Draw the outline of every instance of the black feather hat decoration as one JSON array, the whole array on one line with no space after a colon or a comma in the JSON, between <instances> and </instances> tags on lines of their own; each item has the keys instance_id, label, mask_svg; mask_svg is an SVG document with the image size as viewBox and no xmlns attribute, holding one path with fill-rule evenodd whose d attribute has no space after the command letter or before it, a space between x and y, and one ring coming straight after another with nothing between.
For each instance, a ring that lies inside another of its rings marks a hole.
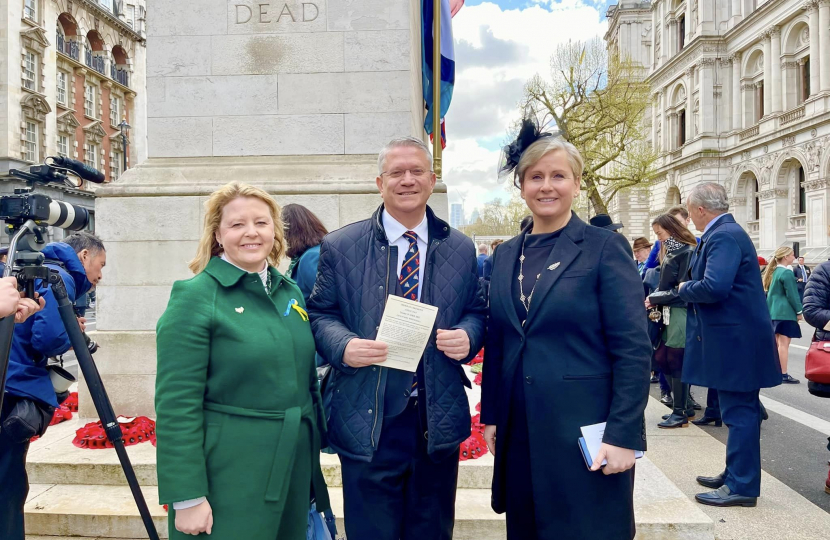
<instances>
[{"instance_id":1,"label":"black feather hat decoration","mask_svg":"<svg viewBox=\"0 0 830 540\"><path fill-rule=\"evenodd\" d=\"M515 140L503 147L499 170L499 176L504 176L515 172L523 153L534 143L542 138L558 136L558 133L543 132L534 119L525 117L522 121L521 127Z\"/></svg>"}]
</instances>

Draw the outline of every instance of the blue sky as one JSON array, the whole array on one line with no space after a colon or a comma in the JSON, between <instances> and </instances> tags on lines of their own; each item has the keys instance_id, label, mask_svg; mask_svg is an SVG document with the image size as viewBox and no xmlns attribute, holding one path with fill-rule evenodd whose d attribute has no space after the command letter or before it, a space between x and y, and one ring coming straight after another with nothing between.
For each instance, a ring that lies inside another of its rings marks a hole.
<instances>
[{"instance_id":1,"label":"blue sky","mask_svg":"<svg viewBox=\"0 0 830 540\"><path fill-rule=\"evenodd\" d=\"M618 3L605 0L466 0L465 5L452 21L456 55L456 84L452 104L447 117L448 146L444 154L444 180L447 184L451 203L464 201L468 217L475 208L497 197L508 199L511 194L496 174L501 146L505 141L509 124L518 118L518 105L526 81L535 74L547 75L550 57L558 44L572 40L584 40L603 35L607 29L605 15L608 5Z\"/></svg>"}]
</instances>

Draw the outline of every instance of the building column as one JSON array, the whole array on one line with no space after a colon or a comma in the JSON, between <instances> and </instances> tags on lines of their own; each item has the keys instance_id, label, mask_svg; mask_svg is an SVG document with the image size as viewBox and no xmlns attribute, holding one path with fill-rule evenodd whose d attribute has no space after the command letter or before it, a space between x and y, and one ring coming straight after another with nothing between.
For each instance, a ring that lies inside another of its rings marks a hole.
<instances>
[{"instance_id":1,"label":"building column","mask_svg":"<svg viewBox=\"0 0 830 540\"><path fill-rule=\"evenodd\" d=\"M819 36L819 48L821 51L820 85L821 91L830 91L830 0L819 0L819 25L820 29Z\"/></svg>"},{"instance_id":2,"label":"building column","mask_svg":"<svg viewBox=\"0 0 830 540\"><path fill-rule=\"evenodd\" d=\"M810 61L811 71L811 77L810 81L811 89L811 95L815 95L820 91L821 85L822 58L819 37L821 33L818 7L813 0L807 7L809 14Z\"/></svg>"},{"instance_id":3,"label":"building column","mask_svg":"<svg viewBox=\"0 0 830 540\"><path fill-rule=\"evenodd\" d=\"M773 77L772 72L772 63L771 38L769 32L762 33L763 45L764 80L763 105L764 114L761 116L766 116L772 113L772 95L773 95L771 82Z\"/></svg>"},{"instance_id":4,"label":"building column","mask_svg":"<svg viewBox=\"0 0 830 540\"><path fill-rule=\"evenodd\" d=\"M645 65L648 66L649 64L656 69L659 59L657 51L657 36L659 32L658 25L657 8L656 2L652 2L651 7L651 21L652 25L651 40L651 48L650 53L651 57Z\"/></svg>"},{"instance_id":5,"label":"building column","mask_svg":"<svg viewBox=\"0 0 830 540\"><path fill-rule=\"evenodd\" d=\"M691 141L694 136L694 104L693 100L694 80L694 68L691 67L686 70L686 86L687 90L686 97L685 113L686 121L685 131L686 137L686 142Z\"/></svg>"},{"instance_id":6,"label":"building column","mask_svg":"<svg viewBox=\"0 0 830 540\"><path fill-rule=\"evenodd\" d=\"M714 72L716 68L715 60L711 58L704 58L698 64L700 84L700 90L699 94L700 98L700 134L713 134L715 130L715 116L718 114L715 105L716 102L714 92Z\"/></svg>"},{"instance_id":7,"label":"building column","mask_svg":"<svg viewBox=\"0 0 830 540\"><path fill-rule=\"evenodd\" d=\"M729 26L730 28L734 27L736 24L742 20L742 13L741 0L731 0L732 8L731 19L730 17Z\"/></svg>"},{"instance_id":8,"label":"building column","mask_svg":"<svg viewBox=\"0 0 830 540\"><path fill-rule=\"evenodd\" d=\"M692 10L692 0L686 0L685 13L685 18L686 34L685 41L686 47L690 43L694 35L694 24Z\"/></svg>"},{"instance_id":9,"label":"building column","mask_svg":"<svg viewBox=\"0 0 830 540\"><path fill-rule=\"evenodd\" d=\"M741 53L736 51L730 58L732 65L732 130L738 130L742 129L742 116L741 81Z\"/></svg>"},{"instance_id":10,"label":"building column","mask_svg":"<svg viewBox=\"0 0 830 540\"><path fill-rule=\"evenodd\" d=\"M657 128L659 121L659 115L658 110L660 102L660 97L659 93L655 93L652 97L651 104L651 115L652 127L651 131L652 135L652 146L654 151L657 152L659 151L659 146L657 138Z\"/></svg>"},{"instance_id":11,"label":"building column","mask_svg":"<svg viewBox=\"0 0 830 540\"><path fill-rule=\"evenodd\" d=\"M771 44L770 45L771 56L770 60L771 66L771 75L770 80L771 84L772 102L771 113L779 113L783 111L782 100L782 92L781 49L780 27L772 26L769 31Z\"/></svg>"},{"instance_id":12,"label":"building column","mask_svg":"<svg viewBox=\"0 0 830 540\"><path fill-rule=\"evenodd\" d=\"M660 112L661 116L661 152L667 152L670 147L668 143L670 130L668 125L667 110L667 101L668 99L666 90L664 88L660 93L661 108Z\"/></svg>"}]
</instances>

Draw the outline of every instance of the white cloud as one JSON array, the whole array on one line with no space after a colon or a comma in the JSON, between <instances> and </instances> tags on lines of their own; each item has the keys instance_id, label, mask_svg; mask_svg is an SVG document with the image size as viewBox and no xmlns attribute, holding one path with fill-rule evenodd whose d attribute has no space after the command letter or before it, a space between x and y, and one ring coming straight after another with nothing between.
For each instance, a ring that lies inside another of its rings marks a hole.
<instances>
[{"instance_id":1,"label":"white cloud","mask_svg":"<svg viewBox=\"0 0 830 540\"><path fill-rule=\"evenodd\" d=\"M444 154L443 175L450 191L450 202L459 202L461 193L466 193L465 209L469 215L474 208L498 196L505 198L510 196L497 176L499 153L498 146L505 138L510 123L517 119L519 102L525 82L536 73L548 75L550 57L558 44L572 40L586 40L605 33L607 26L600 11L605 5L593 6L598 0L535 0L535 4L521 9L504 9L492 3L465 6L453 20L453 32L456 45L456 84L452 104L447 117L449 144Z\"/></svg>"}]
</instances>

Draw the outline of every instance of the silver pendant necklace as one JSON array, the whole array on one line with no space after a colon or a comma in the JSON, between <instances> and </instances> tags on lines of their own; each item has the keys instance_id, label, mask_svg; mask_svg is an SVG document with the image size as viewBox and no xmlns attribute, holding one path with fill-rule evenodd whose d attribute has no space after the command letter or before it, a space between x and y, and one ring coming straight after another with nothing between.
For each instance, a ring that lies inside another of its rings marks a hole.
<instances>
[{"instance_id":1,"label":"silver pendant necklace","mask_svg":"<svg viewBox=\"0 0 830 540\"><path fill-rule=\"evenodd\" d=\"M535 283L529 295L525 296L523 288L523 282L524 278L523 269L523 263L525 259L524 253L525 245L525 240L522 244L522 249L519 260L520 262L520 270L518 278L520 291L520 300L529 315L529 308L535 288L539 281L541 273L537 274Z\"/></svg>"}]
</instances>

